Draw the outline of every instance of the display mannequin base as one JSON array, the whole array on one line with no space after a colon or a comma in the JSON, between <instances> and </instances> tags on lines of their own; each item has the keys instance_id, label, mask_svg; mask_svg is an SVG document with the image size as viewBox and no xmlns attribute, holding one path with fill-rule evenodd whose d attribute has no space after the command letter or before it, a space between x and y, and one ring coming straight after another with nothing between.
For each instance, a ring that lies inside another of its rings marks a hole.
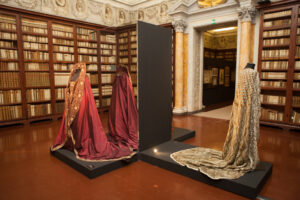
<instances>
[{"instance_id":1,"label":"display mannequin base","mask_svg":"<svg viewBox=\"0 0 300 200\"><path fill-rule=\"evenodd\" d=\"M182 150L195 147L195 146L175 141L169 141L156 146L139 153L139 159L143 161L160 167L165 169L194 179L214 186L225 190L251 199L255 199L266 181L271 174L272 170L272 164L264 162L260 162L256 170L245 174L245 175L237 179L231 180L224 180L226 179L218 180L214 180L201 173L201 172L190 169L177 163L170 158L170 154Z\"/></svg>"},{"instance_id":2,"label":"display mannequin base","mask_svg":"<svg viewBox=\"0 0 300 200\"><path fill-rule=\"evenodd\" d=\"M190 130L182 128L179 128L173 127L172 138L172 140L179 141L183 141L187 139L189 139L193 137L195 137L195 132L194 130Z\"/></svg>"},{"instance_id":3,"label":"display mannequin base","mask_svg":"<svg viewBox=\"0 0 300 200\"><path fill-rule=\"evenodd\" d=\"M79 160L76 158L74 152L64 149L60 149L52 153L51 151L50 151L52 155L62 161L89 178L94 178L109 172L120 168L133 162L137 161L138 156L137 155L137 154L132 157L132 158L124 160L113 161L95 162L90 162Z\"/></svg>"}]
</instances>

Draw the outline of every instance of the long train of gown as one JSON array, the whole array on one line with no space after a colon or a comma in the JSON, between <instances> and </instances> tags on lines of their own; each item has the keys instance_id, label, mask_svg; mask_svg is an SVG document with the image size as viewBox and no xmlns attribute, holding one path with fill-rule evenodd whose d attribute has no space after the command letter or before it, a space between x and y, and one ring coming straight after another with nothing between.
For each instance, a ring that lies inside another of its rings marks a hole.
<instances>
[{"instance_id":1,"label":"long train of gown","mask_svg":"<svg viewBox=\"0 0 300 200\"><path fill-rule=\"evenodd\" d=\"M135 154L132 150L131 144L127 144L113 139L117 136L112 136L108 139L103 128L94 99L90 84L86 72L86 67L84 63L78 63L72 68L68 86L66 89L65 108L60 129L55 142L51 149L53 151L57 150L63 147L73 151L78 159L89 161L95 161L116 160L128 158ZM71 81L71 79L77 69L81 70L78 79L75 81ZM128 108L129 116L132 110Z\"/></svg>"},{"instance_id":2,"label":"long train of gown","mask_svg":"<svg viewBox=\"0 0 300 200\"><path fill-rule=\"evenodd\" d=\"M260 100L260 91L259 80L257 71L250 69L244 69L240 74L237 88L233 105L226 139L223 147L223 151L218 151L213 149L198 147L180 151L170 155L172 159L182 165L192 169L200 171L213 179L234 179L240 177L246 173L255 169L259 161L257 146L259 135Z\"/></svg>"}]
</instances>

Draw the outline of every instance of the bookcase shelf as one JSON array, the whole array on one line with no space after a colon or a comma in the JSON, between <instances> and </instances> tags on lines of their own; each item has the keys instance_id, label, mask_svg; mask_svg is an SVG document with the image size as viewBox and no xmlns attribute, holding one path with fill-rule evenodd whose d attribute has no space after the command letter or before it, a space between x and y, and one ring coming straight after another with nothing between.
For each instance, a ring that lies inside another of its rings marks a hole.
<instances>
[{"instance_id":1,"label":"bookcase shelf","mask_svg":"<svg viewBox=\"0 0 300 200\"><path fill-rule=\"evenodd\" d=\"M0 57L0 80L4 77L8 79L4 85L0 85L0 126L5 125L19 123L27 123L47 119L56 119L62 116L64 108L65 89L67 84L71 68L73 67L74 63L85 62L87 66L87 70L96 104L99 111L107 111L110 105L112 90L112 84L116 71L117 66L122 58L128 58L124 62L129 68L132 75L134 90L137 91L136 76L137 67L136 62L137 56L136 25L132 25L124 27L112 28L90 23L84 24L82 21L70 20L66 18L58 18L46 14L42 15L38 13L7 7L0 5L0 18L4 21L1 25L0 32L1 50L7 51L15 57ZM6 100L14 93L18 94L18 101ZM127 52L127 56L121 56L119 52ZM1 95L5 93L4 102L1 102ZM125 31L127 35L120 37ZM40 80L43 84L38 84Z\"/></svg>"},{"instance_id":2,"label":"bookcase shelf","mask_svg":"<svg viewBox=\"0 0 300 200\"><path fill-rule=\"evenodd\" d=\"M297 79L298 75L297 74L298 70L296 66L300 67L300 63L297 64L297 61L300 56L300 50L298 46L297 36L300 32L300 30L297 26L300 19L299 15L298 15L300 4L299 2L291 1L287 0L286 2L281 4L273 3L267 6L260 6L257 8L261 9L261 25L259 45L259 56L258 69L260 73L261 85L261 98L264 98L261 104L262 105L261 114L261 124L277 126L284 128L300 129L300 114L299 110L300 106L294 106L300 99L300 88L292 88L295 87L299 87Z\"/></svg>"}]
</instances>

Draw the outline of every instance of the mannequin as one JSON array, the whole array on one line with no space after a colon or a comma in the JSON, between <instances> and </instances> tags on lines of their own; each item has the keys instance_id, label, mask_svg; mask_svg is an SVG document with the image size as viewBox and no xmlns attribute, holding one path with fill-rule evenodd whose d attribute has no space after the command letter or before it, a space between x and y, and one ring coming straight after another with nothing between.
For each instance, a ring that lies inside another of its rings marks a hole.
<instances>
[{"instance_id":1,"label":"mannequin","mask_svg":"<svg viewBox=\"0 0 300 200\"><path fill-rule=\"evenodd\" d=\"M255 68L255 64L253 63L247 63L246 67L245 65L245 70L247 68L254 69Z\"/></svg>"}]
</instances>

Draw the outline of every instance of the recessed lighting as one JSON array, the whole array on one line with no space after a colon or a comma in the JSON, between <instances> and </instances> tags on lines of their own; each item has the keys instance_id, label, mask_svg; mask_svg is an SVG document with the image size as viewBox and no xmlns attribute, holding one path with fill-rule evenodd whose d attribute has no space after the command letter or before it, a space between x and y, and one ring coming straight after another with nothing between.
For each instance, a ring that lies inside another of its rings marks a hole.
<instances>
[{"instance_id":1,"label":"recessed lighting","mask_svg":"<svg viewBox=\"0 0 300 200\"><path fill-rule=\"evenodd\" d=\"M158 149L154 148L153 151L155 153L159 152L158 151Z\"/></svg>"},{"instance_id":2,"label":"recessed lighting","mask_svg":"<svg viewBox=\"0 0 300 200\"><path fill-rule=\"evenodd\" d=\"M235 27L225 27L227 28L214 29L213 32L219 32L224 31L233 30L237 28Z\"/></svg>"}]
</instances>

